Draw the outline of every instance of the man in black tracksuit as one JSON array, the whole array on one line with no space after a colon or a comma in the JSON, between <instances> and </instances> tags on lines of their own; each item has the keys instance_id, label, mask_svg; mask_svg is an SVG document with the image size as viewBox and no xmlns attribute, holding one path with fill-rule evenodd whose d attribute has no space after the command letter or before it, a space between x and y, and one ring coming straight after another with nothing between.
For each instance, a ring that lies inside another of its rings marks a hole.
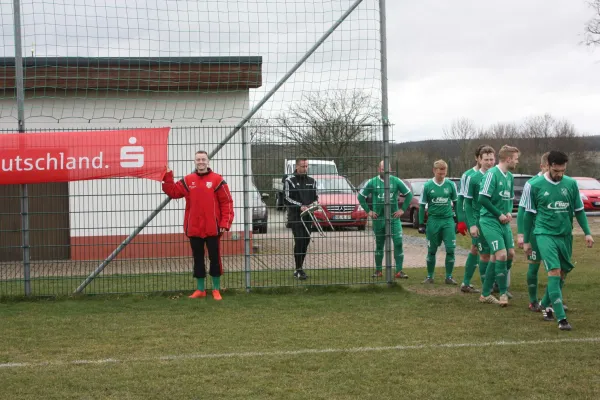
<instances>
[{"instance_id":1,"label":"man in black tracksuit","mask_svg":"<svg viewBox=\"0 0 600 400\"><path fill-rule=\"evenodd\" d=\"M304 280L309 278L303 270L303 264L311 237L301 220L301 212L307 209L307 207L318 200L316 189L316 181L307 175L308 171L308 160L303 158L296 159L296 170L294 174L287 177L284 183L285 195L285 201L288 208L288 222L291 226L292 231L294 238L294 248L295 268L294 277L300 280ZM306 225L309 229L312 224L312 219L307 213L303 218Z\"/></svg>"}]
</instances>

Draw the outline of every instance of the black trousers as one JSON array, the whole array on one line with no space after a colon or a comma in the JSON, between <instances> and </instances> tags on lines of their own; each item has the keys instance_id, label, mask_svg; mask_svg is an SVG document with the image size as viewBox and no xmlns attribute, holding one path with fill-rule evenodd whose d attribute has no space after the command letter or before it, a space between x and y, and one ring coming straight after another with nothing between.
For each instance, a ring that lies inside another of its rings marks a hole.
<instances>
[{"instance_id":1,"label":"black trousers","mask_svg":"<svg viewBox=\"0 0 600 400\"><path fill-rule=\"evenodd\" d=\"M292 232L294 239L294 252L295 266L296 270L302 269L307 250L310 243L311 239L310 233L308 233L302 222L298 220L299 221L290 221ZM306 226L310 229L312 222L309 216L307 220L305 217Z\"/></svg>"},{"instance_id":2,"label":"black trousers","mask_svg":"<svg viewBox=\"0 0 600 400\"><path fill-rule=\"evenodd\" d=\"M220 252L220 236L213 236L204 238L196 237L189 237L192 250L194 262L194 278L206 278L205 262L204 258L205 254L205 244L208 252L210 262L209 273L211 277L220 277L223 273Z\"/></svg>"}]
</instances>

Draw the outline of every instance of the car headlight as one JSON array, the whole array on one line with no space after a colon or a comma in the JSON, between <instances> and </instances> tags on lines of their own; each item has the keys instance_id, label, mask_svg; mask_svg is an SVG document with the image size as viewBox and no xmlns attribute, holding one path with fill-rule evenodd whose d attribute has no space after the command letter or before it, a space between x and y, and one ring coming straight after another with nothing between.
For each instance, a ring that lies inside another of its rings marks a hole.
<instances>
[{"instance_id":1,"label":"car headlight","mask_svg":"<svg viewBox=\"0 0 600 400\"><path fill-rule=\"evenodd\" d=\"M581 193L580 192L581 200L584 201L588 200L588 198L585 194Z\"/></svg>"}]
</instances>

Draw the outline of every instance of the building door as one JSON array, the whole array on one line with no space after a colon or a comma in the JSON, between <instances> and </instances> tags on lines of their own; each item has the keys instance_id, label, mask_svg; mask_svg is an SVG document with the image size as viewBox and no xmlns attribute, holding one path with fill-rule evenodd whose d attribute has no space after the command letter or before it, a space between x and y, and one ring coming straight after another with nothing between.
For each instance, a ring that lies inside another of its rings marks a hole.
<instances>
[{"instance_id":1,"label":"building door","mask_svg":"<svg viewBox=\"0 0 600 400\"><path fill-rule=\"evenodd\" d=\"M28 185L29 204L30 256L32 261L53 260L62 260L70 258L70 235L69 210L68 183L49 183L45 184L34 184ZM0 262L13 261L22 261L21 204L21 192L20 185L0 185Z\"/></svg>"}]
</instances>

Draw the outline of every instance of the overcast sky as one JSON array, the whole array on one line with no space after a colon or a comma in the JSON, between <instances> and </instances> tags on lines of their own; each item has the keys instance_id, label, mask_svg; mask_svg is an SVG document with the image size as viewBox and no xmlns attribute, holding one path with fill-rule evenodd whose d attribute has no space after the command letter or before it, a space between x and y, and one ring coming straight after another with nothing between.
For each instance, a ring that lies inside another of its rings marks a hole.
<instances>
[{"instance_id":1,"label":"overcast sky","mask_svg":"<svg viewBox=\"0 0 600 400\"><path fill-rule=\"evenodd\" d=\"M397 140L404 140L441 137L442 129L458 117L470 118L479 126L486 126L498 122L520 122L526 117L548 113L555 117L569 119L581 133L600 134L600 47L594 51L581 44L585 22L593 17L593 9L588 7L585 0L513 0L493 1L457 0L450 1L432 0L414 1L387 1L388 15L388 53L390 118L395 124L394 133Z\"/></svg>"},{"instance_id":2,"label":"overcast sky","mask_svg":"<svg viewBox=\"0 0 600 400\"><path fill-rule=\"evenodd\" d=\"M393 137L396 141L442 138L442 130L458 118L469 118L480 128L500 122L522 122L525 118L548 113L558 119L569 119L580 133L600 134L600 48L593 50L581 44L585 23L595 15L583 0L387 0L389 119L394 124ZM251 99L258 100L283 76L315 41L355 0L22 0L24 54L34 47L36 56L125 57L152 56L156 57L219 56L263 56L263 87L252 92ZM377 100L380 83L378 0L364 0L358 8L265 107L265 113L273 115L295 106L305 93L341 88L367 90ZM14 56L11 0L0 0L0 56ZM195 110L194 119L220 121L213 109Z\"/></svg>"}]
</instances>

